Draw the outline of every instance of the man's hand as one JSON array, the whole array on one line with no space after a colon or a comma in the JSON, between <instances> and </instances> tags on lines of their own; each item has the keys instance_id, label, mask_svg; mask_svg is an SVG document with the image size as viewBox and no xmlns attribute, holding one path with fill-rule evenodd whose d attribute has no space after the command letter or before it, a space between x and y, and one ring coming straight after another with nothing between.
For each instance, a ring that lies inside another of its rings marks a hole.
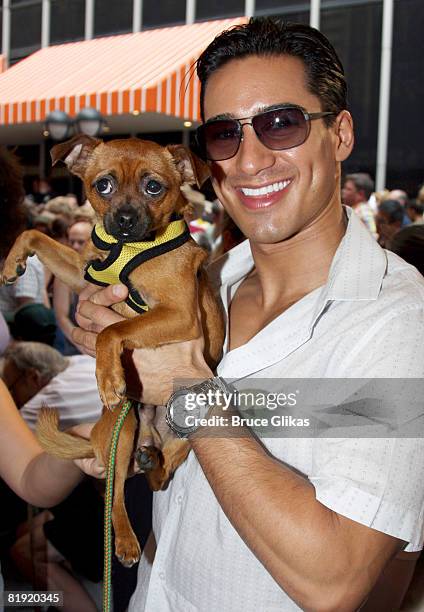
<instances>
[{"instance_id":1,"label":"man's hand","mask_svg":"<svg viewBox=\"0 0 424 612\"><path fill-rule=\"evenodd\" d=\"M124 367L126 374L128 396L144 403L159 405L165 405L173 391L176 383L180 382L180 387L186 381L199 382L214 375L203 358L204 341L203 336L194 340L165 345L155 349L136 349L129 355L124 355ZM128 291L124 285L114 285L101 289L94 285L89 285L81 292L76 317L76 321L82 329L76 328L73 332L73 340L78 346L82 352L95 356L95 350L97 334L109 325L121 320L121 316L108 308L115 303L122 301L127 297Z\"/></svg>"},{"instance_id":2,"label":"man's hand","mask_svg":"<svg viewBox=\"0 0 424 612\"><path fill-rule=\"evenodd\" d=\"M108 307L126 299L128 291L125 285L112 285L100 290L98 286L93 284L88 284L80 294L77 310L75 317L77 322L80 327L73 330L72 335L73 342L77 345L81 352L88 354L94 357L96 356L96 341L98 333L108 326L124 319L118 314Z\"/></svg>"}]
</instances>

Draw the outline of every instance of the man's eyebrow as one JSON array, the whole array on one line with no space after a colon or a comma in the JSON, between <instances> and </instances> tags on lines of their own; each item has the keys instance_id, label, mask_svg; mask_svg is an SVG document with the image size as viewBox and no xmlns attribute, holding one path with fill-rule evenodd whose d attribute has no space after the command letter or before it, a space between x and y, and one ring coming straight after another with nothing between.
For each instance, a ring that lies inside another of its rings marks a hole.
<instances>
[{"instance_id":1,"label":"man's eyebrow","mask_svg":"<svg viewBox=\"0 0 424 612\"><path fill-rule=\"evenodd\" d=\"M288 108L293 107L298 108L306 112L306 108L296 103L288 102L284 102L266 106L262 106L257 109L253 116L265 112L284 108ZM223 120L234 119L241 119L240 117L236 117L233 113L222 113L212 117L207 120L207 123L211 121Z\"/></svg>"}]
</instances>

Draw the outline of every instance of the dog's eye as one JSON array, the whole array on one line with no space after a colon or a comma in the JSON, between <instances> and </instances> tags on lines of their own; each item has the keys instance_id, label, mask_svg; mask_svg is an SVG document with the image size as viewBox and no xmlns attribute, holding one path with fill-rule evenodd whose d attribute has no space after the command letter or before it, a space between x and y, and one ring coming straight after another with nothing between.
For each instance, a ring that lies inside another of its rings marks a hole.
<instances>
[{"instance_id":1,"label":"dog's eye","mask_svg":"<svg viewBox=\"0 0 424 612\"><path fill-rule=\"evenodd\" d=\"M145 189L146 191L149 195L155 196L159 195L163 190L163 186L157 181L153 179L152 179L147 182Z\"/></svg>"},{"instance_id":2,"label":"dog's eye","mask_svg":"<svg viewBox=\"0 0 424 612\"><path fill-rule=\"evenodd\" d=\"M99 194L105 196L105 195L109 195L113 192L114 186L112 181L108 178L102 178L96 182L96 188Z\"/></svg>"}]
</instances>

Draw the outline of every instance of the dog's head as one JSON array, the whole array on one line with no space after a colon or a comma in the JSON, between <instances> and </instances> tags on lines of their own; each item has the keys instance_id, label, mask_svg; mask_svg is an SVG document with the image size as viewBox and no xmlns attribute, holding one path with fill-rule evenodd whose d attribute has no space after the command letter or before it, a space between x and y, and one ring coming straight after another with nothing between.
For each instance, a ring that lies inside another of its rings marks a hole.
<instances>
[{"instance_id":1,"label":"dog's head","mask_svg":"<svg viewBox=\"0 0 424 612\"><path fill-rule=\"evenodd\" d=\"M173 145L163 147L155 143L134 138L113 140L108 142L82 135L78 135L69 141L54 146L51 151L52 162L64 161L72 173L80 177L84 183L87 197L95 210L102 217L105 230L119 240L130 241L141 241L151 232L167 226L173 214L182 215L190 210L191 205L184 197L180 189L183 184L196 184L199 188L210 175L208 166L182 145Z\"/></svg>"}]
</instances>

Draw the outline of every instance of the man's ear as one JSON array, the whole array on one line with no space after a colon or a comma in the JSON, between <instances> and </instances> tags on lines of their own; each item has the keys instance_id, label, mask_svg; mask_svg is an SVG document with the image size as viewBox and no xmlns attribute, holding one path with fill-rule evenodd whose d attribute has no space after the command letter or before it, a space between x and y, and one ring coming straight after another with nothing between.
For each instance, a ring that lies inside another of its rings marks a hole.
<instances>
[{"instance_id":1,"label":"man's ear","mask_svg":"<svg viewBox=\"0 0 424 612\"><path fill-rule=\"evenodd\" d=\"M60 161L64 162L72 173L83 179L86 165L90 155L97 146L104 141L82 134L80 134L67 141L53 146L50 152L53 166Z\"/></svg>"},{"instance_id":2,"label":"man's ear","mask_svg":"<svg viewBox=\"0 0 424 612\"><path fill-rule=\"evenodd\" d=\"M349 156L353 148L354 142L353 120L351 115L347 110L343 110L337 117L334 126L333 126L336 132L336 144L335 155L336 161L341 162L346 160Z\"/></svg>"},{"instance_id":3,"label":"man's ear","mask_svg":"<svg viewBox=\"0 0 424 612\"><path fill-rule=\"evenodd\" d=\"M186 146L178 144L179 145L169 145L166 147L173 157L177 167L182 177L182 182L187 183L191 185L196 184L199 189L211 175L210 170L208 165L188 149Z\"/></svg>"}]
</instances>

